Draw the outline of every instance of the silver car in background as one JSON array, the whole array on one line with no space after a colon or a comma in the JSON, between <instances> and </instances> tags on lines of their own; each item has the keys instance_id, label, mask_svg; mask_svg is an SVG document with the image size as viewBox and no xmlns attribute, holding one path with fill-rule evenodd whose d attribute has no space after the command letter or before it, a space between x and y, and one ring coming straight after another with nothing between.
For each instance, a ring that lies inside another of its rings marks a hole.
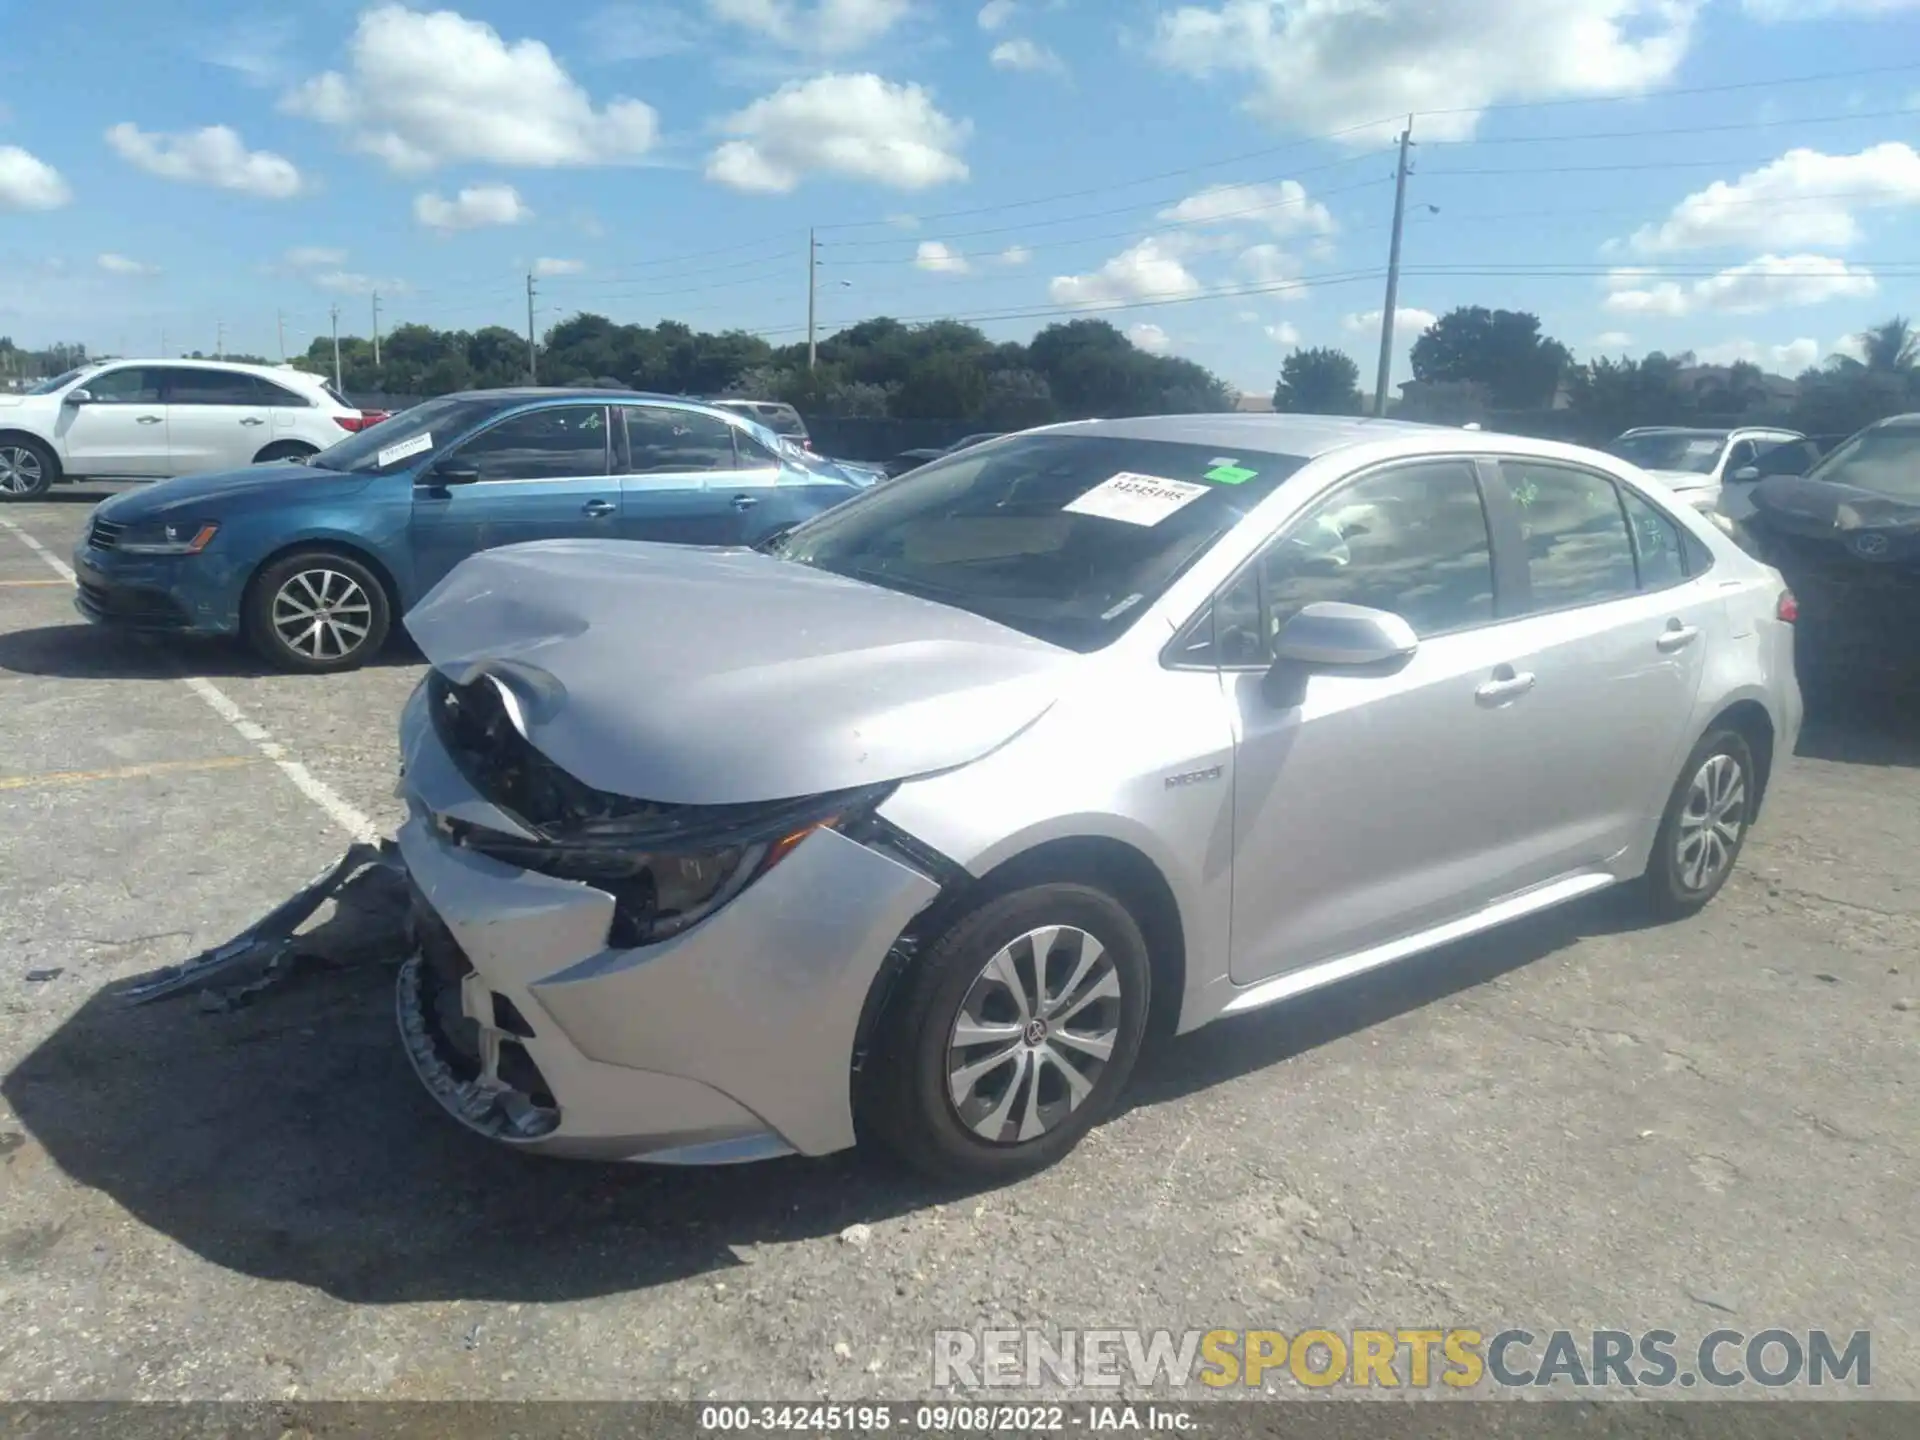
<instances>
[{"instance_id":1,"label":"silver car in background","mask_svg":"<svg viewBox=\"0 0 1920 1440\"><path fill-rule=\"evenodd\" d=\"M1147 1037L1255 1010L1624 881L1669 918L1704 906L1724 883L1802 719L1782 580L1626 461L1550 442L1374 421L1228 414L1077 423L1029 432L947 458L807 522L762 553L568 540L498 548L463 562L407 619L432 668L402 720L407 821L398 839L414 892L416 949L399 976L399 1019L408 1053L431 1092L469 1127L530 1151L683 1164L831 1152L870 1135L927 1171L989 1182L1055 1161L1111 1109Z\"/></svg>"}]
</instances>

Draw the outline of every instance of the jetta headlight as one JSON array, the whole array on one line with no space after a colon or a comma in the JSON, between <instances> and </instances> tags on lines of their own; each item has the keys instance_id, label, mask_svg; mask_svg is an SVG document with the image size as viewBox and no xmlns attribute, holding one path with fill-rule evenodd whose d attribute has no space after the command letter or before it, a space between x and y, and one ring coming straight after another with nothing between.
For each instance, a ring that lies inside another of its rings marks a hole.
<instances>
[{"instance_id":1,"label":"jetta headlight","mask_svg":"<svg viewBox=\"0 0 1920 1440\"><path fill-rule=\"evenodd\" d=\"M119 539L115 548L125 553L161 555L197 555L213 540L219 529L218 521L181 521L129 526Z\"/></svg>"}]
</instances>

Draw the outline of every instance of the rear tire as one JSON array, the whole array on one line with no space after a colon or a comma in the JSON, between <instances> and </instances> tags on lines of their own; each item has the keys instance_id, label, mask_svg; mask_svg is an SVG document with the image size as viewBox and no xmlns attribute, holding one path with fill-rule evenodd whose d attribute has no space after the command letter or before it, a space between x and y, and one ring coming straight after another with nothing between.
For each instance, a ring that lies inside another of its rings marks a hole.
<instances>
[{"instance_id":1,"label":"rear tire","mask_svg":"<svg viewBox=\"0 0 1920 1440\"><path fill-rule=\"evenodd\" d=\"M332 673L357 668L379 653L390 633L392 606L384 585L363 563L336 551L313 549L286 555L256 575L243 604L243 625L253 647L277 668L300 673Z\"/></svg>"},{"instance_id":2,"label":"rear tire","mask_svg":"<svg viewBox=\"0 0 1920 1440\"><path fill-rule=\"evenodd\" d=\"M59 461L52 451L39 441L23 436L0 439L0 502L22 502L37 499L45 495L60 477Z\"/></svg>"},{"instance_id":3,"label":"rear tire","mask_svg":"<svg viewBox=\"0 0 1920 1440\"><path fill-rule=\"evenodd\" d=\"M1053 1164L1111 1111L1139 1056L1151 998L1151 972L1141 928L1124 906L1103 891L1080 884L1046 883L995 896L956 917L929 947L885 1016L857 1098L864 1127L907 1164L935 1178L978 1184L1001 1183Z\"/></svg>"},{"instance_id":4,"label":"rear tire","mask_svg":"<svg viewBox=\"0 0 1920 1440\"><path fill-rule=\"evenodd\" d=\"M1738 731L1717 728L1701 740L1687 760L1671 794L1643 880L1649 907L1657 918L1670 921L1695 914L1714 898L1731 874L1750 830L1760 793L1760 781L1750 745Z\"/></svg>"},{"instance_id":5,"label":"rear tire","mask_svg":"<svg viewBox=\"0 0 1920 1440\"><path fill-rule=\"evenodd\" d=\"M272 463L285 460L302 460L318 453L318 448L305 442L293 441L284 441L271 444L262 449L254 458L253 463L258 464Z\"/></svg>"}]
</instances>

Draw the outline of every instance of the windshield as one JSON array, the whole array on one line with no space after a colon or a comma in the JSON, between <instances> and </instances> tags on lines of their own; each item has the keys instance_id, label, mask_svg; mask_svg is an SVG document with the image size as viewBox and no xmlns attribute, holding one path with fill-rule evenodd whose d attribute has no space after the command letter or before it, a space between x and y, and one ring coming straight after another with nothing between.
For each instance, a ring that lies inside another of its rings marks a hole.
<instances>
[{"instance_id":1,"label":"windshield","mask_svg":"<svg viewBox=\"0 0 1920 1440\"><path fill-rule=\"evenodd\" d=\"M1658 432L1619 437L1607 447L1610 453L1628 460L1644 469L1686 472L1705 475L1714 472L1727 439L1723 433L1682 432Z\"/></svg>"},{"instance_id":2,"label":"windshield","mask_svg":"<svg viewBox=\"0 0 1920 1440\"><path fill-rule=\"evenodd\" d=\"M1051 643L1086 653L1110 643L1186 569L1305 461L1299 457L1251 453L1223 456L1217 448L1119 438L1036 434L953 456L870 491L807 522L771 548L782 558L964 609Z\"/></svg>"},{"instance_id":3,"label":"windshield","mask_svg":"<svg viewBox=\"0 0 1920 1440\"><path fill-rule=\"evenodd\" d=\"M1848 486L1904 500L1920 500L1920 424L1866 429L1845 442L1809 472L1807 479Z\"/></svg>"},{"instance_id":4,"label":"windshield","mask_svg":"<svg viewBox=\"0 0 1920 1440\"><path fill-rule=\"evenodd\" d=\"M50 394L63 388L83 375L89 366L70 370L60 375L41 381L21 392L26 395L37 396Z\"/></svg>"},{"instance_id":5,"label":"windshield","mask_svg":"<svg viewBox=\"0 0 1920 1440\"><path fill-rule=\"evenodd\" d=\"M350 473L368 474L396 468L416 466L499 410L499 402L452 396L425 401L364 431L358 432L313 456L307 463L320 468Z\"/></svg>"}]
</instances>

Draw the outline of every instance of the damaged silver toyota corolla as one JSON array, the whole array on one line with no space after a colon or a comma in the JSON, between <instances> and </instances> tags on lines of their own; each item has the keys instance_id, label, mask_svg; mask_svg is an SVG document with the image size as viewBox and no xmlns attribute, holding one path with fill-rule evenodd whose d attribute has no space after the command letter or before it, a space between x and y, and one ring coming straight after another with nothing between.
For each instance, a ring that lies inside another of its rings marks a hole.
<instances>
[{"instance_id":1,"label":"damaged silver toyota corolla","mask_svg":"<svg viewBox=\"0 0 1920 1440\"><path fill-rule=\"evenodd\" d=\"M1627 879L1668 916L1704 906L1724 882L1801 716L1780 579L1623 461L1570 447L1474 432L1306 417L1205 416L1075 424L1010 437L959 453L826 512L760 552L561 540L489 550L463 563L406 618L432 667L401 722L408 818L397 840L412 895L412 944L398 981L399 1026L421 1079L450 1112L486 1136L547 1153L689 1164L835 1151L869 1133L933 1171L990 1180L1054 1161L1112 1107L1151 1028L1182 1030L1282 1000Z\"/></svg>"}]
</instances>

